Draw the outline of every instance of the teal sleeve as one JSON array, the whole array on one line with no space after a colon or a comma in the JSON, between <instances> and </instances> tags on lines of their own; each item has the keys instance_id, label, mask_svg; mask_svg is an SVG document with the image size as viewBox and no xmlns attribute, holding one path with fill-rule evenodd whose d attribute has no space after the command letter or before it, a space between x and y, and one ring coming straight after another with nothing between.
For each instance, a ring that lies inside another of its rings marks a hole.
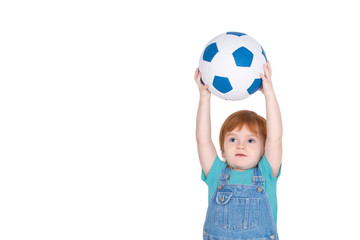
<instances>
[{"instance_id":1,"label":"teal sleeve","mask_svg":"<svg viewBox=\"0 0 360 240\"><path fill-rule=\"evenodd\" d=\"M226 163L220 160L221 159L217 156L212 165L209 173L207 177L205 175L203 171L202 170L201 179L209 186L216 184L217 179L219 175L223 169L226 165Z\"/></svg>"},{"instance_id":2,"label":"teal sleeve","mask_svg":"<svg viewBox=\"0 0 360 240\"><path fill-rule=\"evenodd\" d=\"M272 175L272 169L265 155L265 153L262 159L261 159L259 163L259 167L262 173L266 175L268 178L276 179L276 180L280 177L281 171L281 167L280 165L280 169L277 177L275 178Z\"/></svg>"}]
</instances>

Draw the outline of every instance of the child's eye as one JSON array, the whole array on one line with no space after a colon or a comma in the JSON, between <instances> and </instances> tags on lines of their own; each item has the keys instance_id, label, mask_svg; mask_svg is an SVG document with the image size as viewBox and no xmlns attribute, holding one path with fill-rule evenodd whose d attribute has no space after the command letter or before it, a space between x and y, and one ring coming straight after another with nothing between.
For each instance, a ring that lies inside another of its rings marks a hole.
<instances>
[{"instance_id":1,"label":"child's eye","mask_svg":"<svg viewBox=\"0 0 360 240\"><path fill-rule=\"evenodd\" d=\"M248 142L251 143L255 143L255 140L253 139L249 139Z\"/></svg>"},{"instance_id":2,"label":"child's eye","mask_svg":"<svg viewBox=\"0 0 360 240\"><path fill-rule=\"evenodd\" d=\"M234 138L230 138L230 142L234 143L235 141L236 143L236 139Z\"/></svg>"}]
</instances>

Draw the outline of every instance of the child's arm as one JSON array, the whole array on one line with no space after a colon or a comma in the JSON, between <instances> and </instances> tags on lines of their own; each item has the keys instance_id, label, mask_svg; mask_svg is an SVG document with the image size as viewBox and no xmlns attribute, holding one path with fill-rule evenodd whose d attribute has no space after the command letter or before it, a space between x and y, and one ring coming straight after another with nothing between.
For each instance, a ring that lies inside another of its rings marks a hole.
<instances>
[{"instance_id":1,"label":"child's arm","mask_svg":"<svg viewBox=\"0 0 360 240\"><path fill-rule=\"evenodd\" d=\"M262 88L260 89L263 93L265 97L266 103L266 111L267 133L267 137L265 145L265 154L269 162L272 169L272 176L277 177L281 166L282 158L282 138L283 132L281 115L279 107L275 93L272 86L271 78L272 72L271 67L269 61L267 61L267 65L264 65L264 69L265 75L259 74L263 82Z\"/></svg>"},{"instance_id":2,"label":"child's arm","mask_svg":"<svg viewBox=\"0 0 360 240\"><path fill-rule=\"evenodd\" d=\"M203 171L206 177L207 177L213 163L217 155L215 147L211 139L211 130L210 107L210 98L211 94L208 90L208 85L204 86L201 82L201 74L198 68L195 73L195 80L199 88L200 96L199 104L198 108L196 124L196 137L199 157L200 163Z\"/></svg>"}]
</instances>

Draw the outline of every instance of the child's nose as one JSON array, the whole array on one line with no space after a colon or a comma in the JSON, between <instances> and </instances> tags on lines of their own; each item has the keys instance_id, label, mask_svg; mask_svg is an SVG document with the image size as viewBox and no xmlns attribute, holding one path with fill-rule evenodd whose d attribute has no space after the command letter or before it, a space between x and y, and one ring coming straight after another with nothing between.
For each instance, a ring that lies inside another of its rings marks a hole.
<instances>
[{"instance_id":1,"label":"child's nose","mask_svg":"<svg viewBox=\"0 0 360 240\"><path fill-rule=\"evenodd\" d=\"M237 146L238 149L245 149L245 144L241 143L240 142Z\"/></svg>"}]
</instances>

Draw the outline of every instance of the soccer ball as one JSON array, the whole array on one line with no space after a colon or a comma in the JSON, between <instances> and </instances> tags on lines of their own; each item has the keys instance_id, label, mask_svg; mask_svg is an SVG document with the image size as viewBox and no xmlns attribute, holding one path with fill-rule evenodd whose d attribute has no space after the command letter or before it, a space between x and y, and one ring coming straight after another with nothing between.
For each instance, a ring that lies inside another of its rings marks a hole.
<instances>
[{"instance_id":1,"label":"soccer ball","mask_svg":"<svg viewBox=\"0 0 360 240\"><path fill-rule=\"evenodd\" d=\"M199 67L202 77L202 82L209 85L209 91L220 98L227 100L241 100L246 98L257 91L262 86L262 80L260 76L261 72L264 76L263 64L266 64L267 58L263 49L259 43L248 35L238 32L227 32L216 37L209 42L202 53L200 58Z\"/></svg>"}]
</instances>

